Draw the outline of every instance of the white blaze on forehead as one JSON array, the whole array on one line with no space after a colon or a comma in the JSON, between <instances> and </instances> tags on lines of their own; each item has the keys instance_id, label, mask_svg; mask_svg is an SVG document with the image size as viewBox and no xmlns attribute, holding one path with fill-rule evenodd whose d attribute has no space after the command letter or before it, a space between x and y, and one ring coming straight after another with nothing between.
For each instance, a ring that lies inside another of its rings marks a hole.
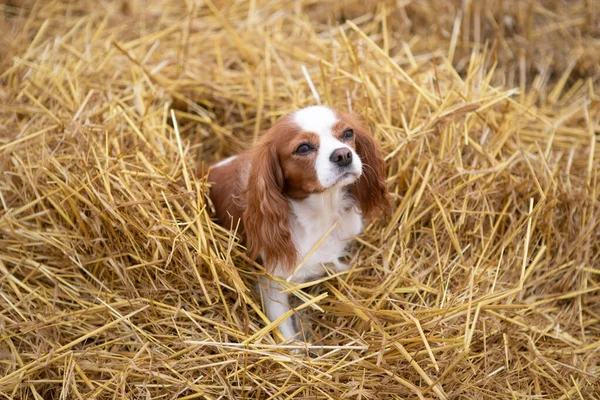
<instances>
[{"instance_id":1,"label":"white blaze on forehead","mask_svg":"<svg viewBox=\"0 0 600 400\"><path fill-rule=\"evenodd\" d=\"M312 106L299 110L294 113L294 120L303 131L312 132L317 134L320 136L333 136L332 129L333 126L338 120L334 112L330 108L322 106Z\"/></svg>"},{"instance_id":2,"label":"white blaze on forehead","mask_svg":"<svg viewBox=\"0 0 600 400\"><path fill-rule=\"evenodd\" d=\"M333 131L333 127L339 120L334 111L327 107L323 106L313 106L296 111L293 116L294 120L302 131L315 133L319 136L318 151L315 167L318 180L324 188L331 187L337 183L348 184L352 183L361 173L362 167L362 163L360 159L353 149L335 137ZM353 158L352 164L346 172L351 172L357 175L354 177L350 177L341 182L339 181L340 175L340 169L330 161L330 157L333 152L341 148L347 148L352 152Z\"/></svg>"}]
</instances>

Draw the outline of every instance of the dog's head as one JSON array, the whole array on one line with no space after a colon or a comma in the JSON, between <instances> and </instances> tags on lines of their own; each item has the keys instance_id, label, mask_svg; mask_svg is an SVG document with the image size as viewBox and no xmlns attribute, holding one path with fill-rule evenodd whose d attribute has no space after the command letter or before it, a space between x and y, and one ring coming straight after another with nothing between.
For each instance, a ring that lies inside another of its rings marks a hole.
<instances>
[{"instance_id":1,"label":"dog's head","mask_svg":"<svg viewBox=\"0 0 600 400\"><path fill-rule=\"evenodd\" d=\"M249 254L254 258L261 254L269 267L279 264L292 267L296 260L296 254L289 232L289 199L302 200L311 195L343 187L349 187L364 217L371 218L380 211L389 212L390 204L385 179L385 165L379 148L372 136L362 125L356 116L339 112L323 106L315 106L302 109L281 118L258 142L251 153L246 199L247 205L243 218Z\"/></svg>"}]
</instances>

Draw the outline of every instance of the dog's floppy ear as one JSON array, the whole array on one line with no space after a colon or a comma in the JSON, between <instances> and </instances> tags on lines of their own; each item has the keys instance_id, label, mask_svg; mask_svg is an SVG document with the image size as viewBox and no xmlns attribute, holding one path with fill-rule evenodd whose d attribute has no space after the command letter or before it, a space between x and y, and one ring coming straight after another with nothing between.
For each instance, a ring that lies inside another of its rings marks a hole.
<instances>
[{"instance_id":1,"label":"dog's floppy ear","mask_svg":"<svg viewBox=\"0 0 600 400\"><path fill-rule=\"evenodd\" d=\"M370 132L366 129L357 116L345 114L345 116L351 123L354 129L356 151L362 162L362 175L352 187L353 194L359 202L363 215L367 219L371 219L380 215L380 214L387 215L391 214L391 204L385 178L385 165L380 148Z\"/></svg>"},{"instance_id":2,"label":"dog's floppy ear","mask_svg":"<svg viewBox=\"0 0 600 400\"><path fill-rule=\"evenodd\" d=\"M288 270L294 268L297 258L297 252L291 238L289 223L290 204L283 192L284 177L274 144L267 139L262 139L252 151L250 159L251 165L248 178L248 184L245 192L246 208L242 216L246 239L246 244L249 256L255 259L261 256L263 265L272 272L278 265Z\"/></svg>"}]
</instances>

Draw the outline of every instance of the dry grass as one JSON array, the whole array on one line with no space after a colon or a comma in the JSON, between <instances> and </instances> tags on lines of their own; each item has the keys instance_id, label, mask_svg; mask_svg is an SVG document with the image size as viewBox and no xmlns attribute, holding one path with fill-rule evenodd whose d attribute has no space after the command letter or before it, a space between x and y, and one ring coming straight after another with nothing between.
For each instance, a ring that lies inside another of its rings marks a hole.
<instances>
[{"instance_id":1,"label":"dry grass","mask_svg":"<svg viewBox=\"0 0 600 400\"><path fill-rule=\"evenodd\" d=\"M251 398L600 399L600 96L600 10L594 1L412 1L378 3L253 0L248 2L186 1L88 1L9 2L0 6L0 322L0 397L8 399L171 398ZM211 222L202 179L193 174L196 166L243 149L280 114L317 101L364 114L386 153L395 215L369 227L353 249L352 270L291 291L310 304L300 313L319 355L316 359L289 353L265 319L254 286L261 269L252 265L229 234Z\"/></svg>"}]
</instances>

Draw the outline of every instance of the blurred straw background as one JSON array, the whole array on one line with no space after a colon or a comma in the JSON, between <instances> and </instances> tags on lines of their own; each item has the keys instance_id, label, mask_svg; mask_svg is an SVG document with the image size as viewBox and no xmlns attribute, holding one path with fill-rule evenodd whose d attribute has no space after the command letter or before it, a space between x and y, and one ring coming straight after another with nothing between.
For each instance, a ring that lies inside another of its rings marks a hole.
<instances>
[{"instance_id":1,"label":"blurred straw background","mask_svg":"<svg viewBox=\"0 0 600 400\"><path fill-rule=\"evenodd\" d=\"M160 1L5 1L0 6L0 397L7 399L303 399L600 399L600 6L593 0L336 1L214 0ZM299 313L317 355L314 359L280 346L276 328L266 320L254 286L262 270L247 259L235 238L212 222L201 172L209 162L245 149L283 113L318 102L362 114L383 148L395 210L392 218L372 224L354 245L351 271L289 290L301 299Z\"/></svg>"}]
</instances>

